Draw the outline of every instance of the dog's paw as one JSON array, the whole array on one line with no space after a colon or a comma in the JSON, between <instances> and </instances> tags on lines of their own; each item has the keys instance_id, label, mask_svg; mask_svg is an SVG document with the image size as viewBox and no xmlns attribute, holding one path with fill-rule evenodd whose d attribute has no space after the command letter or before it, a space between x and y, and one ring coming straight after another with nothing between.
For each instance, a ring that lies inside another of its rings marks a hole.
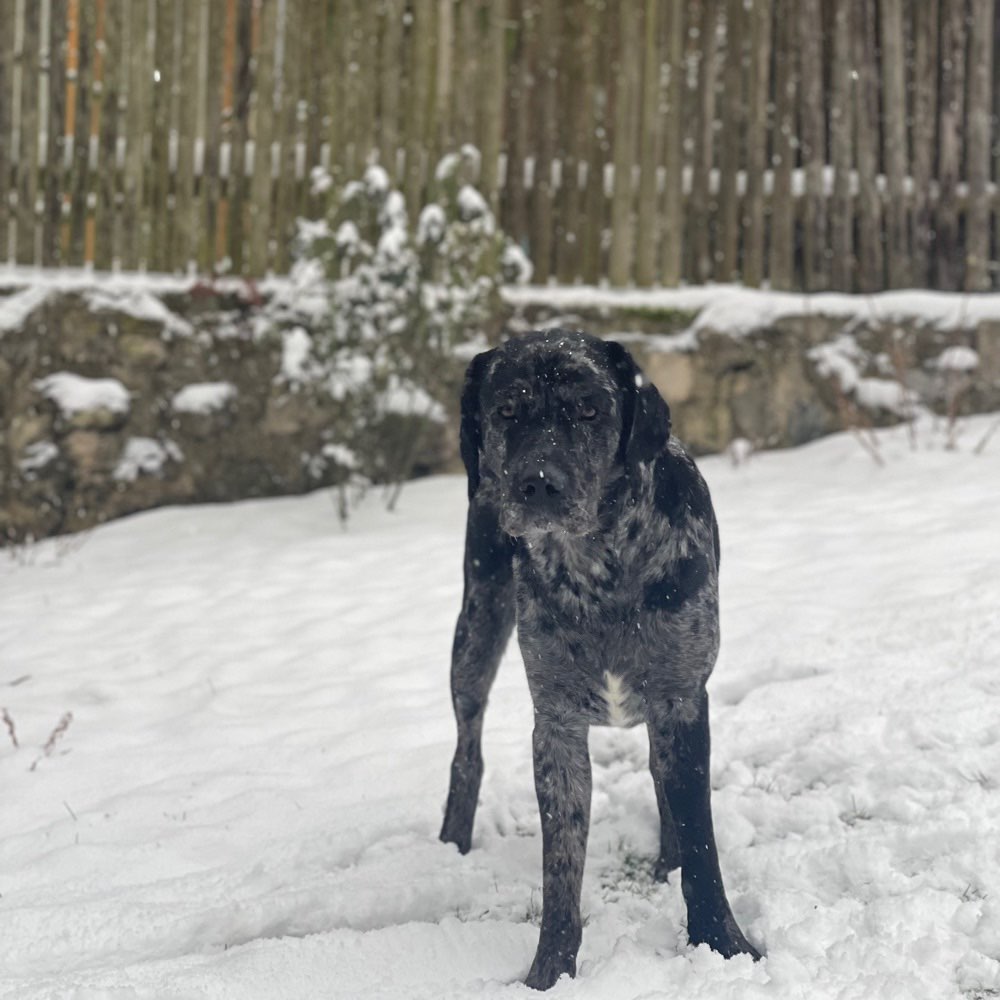
<instances>
[{"instance_id":1,"label":"dog's paw","mask_svg":"<svg viewBox=\"0 0 1000 1000\"><path fill-rule=\"evenodd\" d=\"M536 955L524 984L533 990L545 991L551 988L563 974L567 974L572 978L576 976L576 965L575 958L567 963L565 959L558 955L542 956Z\"/></svg>"},{"instance_id":2,"label":"dog's paw","mask_svg":"<svg viewBox=\"0 0 1000 1000\"><path fill-rule=\"evenodd\" d=\"M467 854L471 847L475 802L470 809L467 802L449 796L447 805L439 837L442 842L456 845L461 854Z\"/></svg>"},{"instance_id":3,"label":"dog's paw","mask_svg":"<svg viewBox=\"0 0 1000 1000\"><path fill-rule=\"evenodd\" d=\"M462 855L469 853L471 846L471 831L458 830L449 825L446 820L438 837L442 842L454 844Z\"/></svg>"},{"instance_id":4,"label":"dog's paw","mask_svg":"<svg viewBox=\"0 0 1000 1000\"><path fill-rule=\"evenodd\" d=\"M656 861L653 870L653 877L655 881L668 884L670 873L677 870L681 867L679 859L672 856L664 857L662 854Z\"/></svg>"},{"instance_id":5,"label":"dog's paw","mask_svg":"<svg viewBox=\"0 0 1000 1000\"><path fill-rule=\"evenodd\" d=\"M740 954L749 954L754 961L759 961L763 954L749 942L739 928L731 914L722 920L709 922L702 926L689 926L688 933L690 943L695 946L703 943L708 944L711 949L728 959Z\"/></svg>"}]
</instances>

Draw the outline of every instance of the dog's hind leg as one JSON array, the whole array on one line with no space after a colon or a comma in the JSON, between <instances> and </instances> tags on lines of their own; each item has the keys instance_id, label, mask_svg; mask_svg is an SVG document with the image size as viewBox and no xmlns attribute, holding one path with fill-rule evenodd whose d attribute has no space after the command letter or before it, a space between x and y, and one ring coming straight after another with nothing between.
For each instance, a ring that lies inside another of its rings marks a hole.
<instances>
[{"instance_id":1,"label":"dog's hind leg","mask_svg":"<svg viewBox=\"0 0 1000 1000\"><path fill-rule=\"evenodd\" d=\"M707 692L703 690L693 698L675 701L650 722L651 747L659 759L658 765L677 834L682 872L682 892L687 906L689 939L693 945L704 943L726 957L746 952L756 959L761 956L746 939L735 921L725 894L714 835L711 811L709 766L710 748Z\"/></svg>"},{"instance_id":2,"label":"dog's hind leg","mask_svg":"<svg viewBox=\"0 0 1000 1000\"><path fill-rule=\"evenodd\" d=\"M465 586L462 606L456 628L452 652L451 691L458 732L457 745L452 764L448 797L440 839L457 845L462 854L469 851L483 767L481 747L482 724L488 696L515 620L515 599L512 575L512 541L500 532L495 513L491 508L474 503L469 508L464 566Z\"/></svg>"},{"instance_id":3,"label":"dog's hind leg","mask_svg":"<svg viewBox=\"0 0 1000 1000\"><path fill-rule=\"evenodd\" d=\"M660 844L659 853L654 869L654 878L658 881L666 882L670 872L680 867L681 863L680 851L675 827L665 789L669 776L662 765L662 759L654 744L652 728L649 729L650 745L649 764L655 791L660 821Z\"/></svg>"}]
</instances>

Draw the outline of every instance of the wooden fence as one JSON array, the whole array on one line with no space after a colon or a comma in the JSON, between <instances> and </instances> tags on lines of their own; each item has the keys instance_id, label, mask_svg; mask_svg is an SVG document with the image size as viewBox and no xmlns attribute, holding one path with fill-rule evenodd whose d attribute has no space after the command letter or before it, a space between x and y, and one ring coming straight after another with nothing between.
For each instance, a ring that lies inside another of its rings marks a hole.
<instances>
[{"instance_id":1,"label":"wooden fence","mask_svg":"<svg viewBox=\"0 0 1000 1000\"><path fill-rule=\"evenodd\" d=\"M435 164L441 155L472 142L482 153L479 185L535 263L536 279L646 285L719 280L783 288L869 290L907 285L982 290L998 283L994 259L1000 236L995 180L1000 174L1000 138L994 113L1000 80L993 58L1000 34L993 0L0 0L0 262L254 275L287 270L293 219L323 215L340 186L376 159L387 167L413 207L433 194Z\"/></svg>"}]
</instances>

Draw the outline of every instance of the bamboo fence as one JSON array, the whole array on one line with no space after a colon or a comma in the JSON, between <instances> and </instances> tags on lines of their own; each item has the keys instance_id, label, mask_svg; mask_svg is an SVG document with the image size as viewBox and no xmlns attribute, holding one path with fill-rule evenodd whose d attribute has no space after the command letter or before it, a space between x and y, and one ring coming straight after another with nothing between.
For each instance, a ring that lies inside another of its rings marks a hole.
<instances>
[{"instance_id":1,"label":"bamboo fence","mask_svg":"<svg viewBox=\"0 0 1000 1000\"><path fill-rule=\"evenodd\" d=\"M295 219L327 214L344 184L378 161L406 194L411 212L436 195L435 166L441 156L470 143L482 152L478 185L535 264L535 280L646 286L728 280L783 289L868 291L909 286L983 290L997 286L1000 70L994 58L1000 34L995 0L0 0L0 263L254 276L288 271Z\"/></svg>"}]
</instances>

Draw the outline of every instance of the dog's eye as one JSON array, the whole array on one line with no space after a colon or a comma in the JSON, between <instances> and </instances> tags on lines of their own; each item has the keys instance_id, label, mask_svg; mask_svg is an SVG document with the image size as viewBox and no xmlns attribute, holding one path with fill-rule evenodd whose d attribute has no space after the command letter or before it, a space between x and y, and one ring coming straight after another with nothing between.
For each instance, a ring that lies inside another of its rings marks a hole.
<instances>
[{"instance_id":1,"label":"dog's eye","mask_svg":"<svg viewBox=\"0 0 1000 1000\"><path fill-rule=\"evenodd\" d=\"M579 415L581 419L589 421L595 419L597 415L597 409L592 405L584 402L579 409Z\"/></svg>"},{"instance_id":2,"label":"dog's eye","mask_svg":"<svg viewBox=\"0 0 1000 1000\"><path fill-rule=\"evenodd\" d=\"M500 405L497 411L500 416L505 419L513 419L515 415L515 408L513 404L509 402Z\"/></svg>"}]
</instances>

